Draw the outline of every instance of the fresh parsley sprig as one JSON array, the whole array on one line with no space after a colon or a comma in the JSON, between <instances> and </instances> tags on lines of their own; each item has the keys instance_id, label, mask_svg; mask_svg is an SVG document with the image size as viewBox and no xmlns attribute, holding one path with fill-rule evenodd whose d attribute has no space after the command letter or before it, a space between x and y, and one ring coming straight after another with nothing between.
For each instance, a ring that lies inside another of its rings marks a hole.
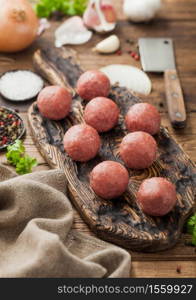
<instances>
[{"instance_id":1,"label":"fresh parsley sprig","mask_svg":"<svg viewBox=\"0 0 196 300\"><path fill-rule=\"evenodd\" d=\"M188 219L187 224L187 232L192 235L192 243L195 247L196 245L196 212L193 216Z\"/></svg>"},{"instance_id":2,"label":"fresh parsley sprig","mask_svg":"<svg viewBox=\"0 0 196 300\"><path fill-rule=\"evenodd\" d=\"M88 0L38 0L40 1L36 4L35 8L37 16L41 18L42 17L49 18L53 12L58 11L66 15L72 16L77 15L82 15L84 12L87 6Z\"/></svg>"},{"instance_id":3,"label":"fresh parsley sprig","mask_svg":"<svg viewBox=\"0 0 196 300\"><path fill-rule=\"evenodd\" d=\"M14 144L7 147L7 151L6 156L8 162L12 165L16 167L16 172L21 175L24 174L26 174L32 172L32 168L37 165L37 161L36 159L29 156L30 155L25 154L25 148L21 140L16 140Z\"/></svg>"}]
</instances>

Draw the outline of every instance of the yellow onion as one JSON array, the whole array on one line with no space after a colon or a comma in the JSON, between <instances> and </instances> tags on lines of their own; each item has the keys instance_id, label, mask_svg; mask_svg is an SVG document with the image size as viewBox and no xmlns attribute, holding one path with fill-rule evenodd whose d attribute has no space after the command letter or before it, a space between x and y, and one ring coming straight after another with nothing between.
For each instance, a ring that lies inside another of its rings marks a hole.
<instances>
[{"instance_id":1,"label":"yellow onion","mask_svg":"<svg viewBox=\"0 0 196 300\"><path fill-rule=\"evenodd\" d=\"M30 3L26 0L0 0L0 52L16 52L22 50L26 48L35 40L38 30L39 23L34 11Z\"/></svg>"}]
</instances>

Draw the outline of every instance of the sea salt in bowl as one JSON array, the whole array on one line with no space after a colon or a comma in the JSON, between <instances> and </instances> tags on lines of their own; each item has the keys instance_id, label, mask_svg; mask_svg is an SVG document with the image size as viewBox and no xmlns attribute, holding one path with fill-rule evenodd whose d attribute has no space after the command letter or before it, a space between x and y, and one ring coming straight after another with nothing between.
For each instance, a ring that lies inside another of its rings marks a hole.
<instances>
[{"instance_id":1,"label":"sea salt in bowl","mask_svg":"<svg viewBox=\"0 0 196 300\"><path fill-rule=\"evenodd\" d=\"M32 99L37 96L39 92L40 92L44 85L44 81L43 80L40 76L33 72L29 70L12 70L14 71L9 71L3 74L0 78L0 94L5 98L11 101L24 101Z\"/></svg>"}]
</instances>

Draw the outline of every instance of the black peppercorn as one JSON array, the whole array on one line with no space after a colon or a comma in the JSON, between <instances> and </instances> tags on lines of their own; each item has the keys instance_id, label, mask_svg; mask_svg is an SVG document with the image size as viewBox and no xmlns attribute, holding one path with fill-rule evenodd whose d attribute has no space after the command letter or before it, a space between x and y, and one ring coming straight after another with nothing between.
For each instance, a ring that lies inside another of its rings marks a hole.
<instances>
[{"instance_id":1,"label":"black peppercorn","mask_svg":"<svg viewBox=\"0 0 196 300\"><path fill-rule=\"evenodd\" d=\"M14 143L14 141L22 136L24 132L24 126L23 122L17 113L5 107L0 107L0 148L3 148L13 143Z\"/></svg>"}]
</instances>

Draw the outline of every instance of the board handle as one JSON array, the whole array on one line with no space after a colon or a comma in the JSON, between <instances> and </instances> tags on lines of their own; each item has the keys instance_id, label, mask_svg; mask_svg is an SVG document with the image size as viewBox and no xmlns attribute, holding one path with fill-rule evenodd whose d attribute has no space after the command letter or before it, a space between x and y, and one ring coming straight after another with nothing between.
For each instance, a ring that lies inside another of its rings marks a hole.
<instances>
[{"instance_id":1,"label":"board handle","mask_svg":"<svg viewBox=\"0 0 196 300\"><path fill-rule=\"evenodd\" d=\"M171 123L174 128L184 128L186 125L186 112L183 94L179 78L176 70L166 70L164 74L165 80L166 97L167 101L168 110L169 116Z\"/></svg>"}]
</instances>

